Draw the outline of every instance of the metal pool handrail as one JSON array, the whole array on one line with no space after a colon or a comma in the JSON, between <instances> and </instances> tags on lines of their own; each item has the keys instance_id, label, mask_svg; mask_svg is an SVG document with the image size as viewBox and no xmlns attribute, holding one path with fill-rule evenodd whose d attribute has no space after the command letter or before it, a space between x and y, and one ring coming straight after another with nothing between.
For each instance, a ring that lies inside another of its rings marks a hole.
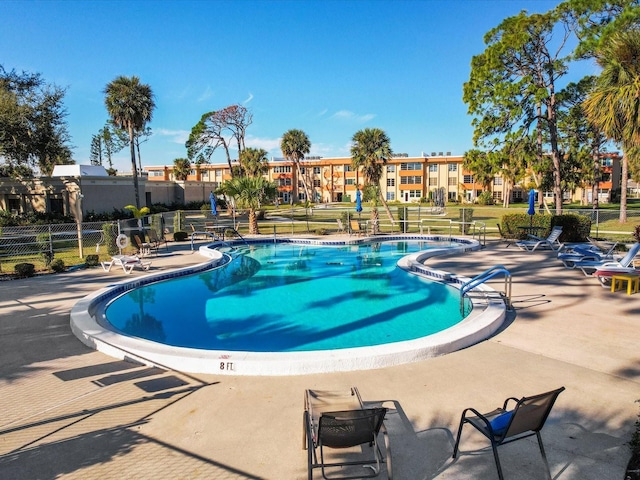
<instances>
[{"instance_id":1,"label":"metal pool handrail","mask_svg":"<svg viewBox=\"0 0 640 480\"><path fill-rule=\"evenodd\" d=\"M461 302L464 302L464 297L469 291L486 282L492 278L501 274L505 276L505 289L502 295L508 308L511 309L511 294L512 278L510 273L503 265L497 265L486 270L462 285L460 289Z\"/></svg>"}]
</instances>

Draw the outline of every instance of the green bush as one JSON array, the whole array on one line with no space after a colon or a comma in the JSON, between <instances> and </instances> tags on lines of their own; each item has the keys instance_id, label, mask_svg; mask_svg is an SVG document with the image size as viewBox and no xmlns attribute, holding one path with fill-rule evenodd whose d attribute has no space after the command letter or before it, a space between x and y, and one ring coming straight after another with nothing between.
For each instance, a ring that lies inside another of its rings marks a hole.
<instances>
[{"instance_id":1,"label":"green bush","mask_svg":"<svg viewBox=\"0 0 640 480\"><path fill-rule=\"evenodd\" d=\"M115 242L117 235L117 228L115 224L109 223L105 223L102 227L103 232L103 236L107 250L108 255L116 255L120 252Z\"/></svg>"},{"instance_id":2,"label":"green bush","mask_svg":"<svg viewBox=\"0 0 640 480\"><path fill-rule=\"evenodd\" d=\"M41 233L36 236L36 241L40 255L45 263L45 266L49 267L54 257L54 253L53 248L51 241L51 237L49 233Z\"/></svg>"},{"instance_id":3,"label":"green bush","mask_svg":"<svg viewBox=\"0 0 640 480\"><path fill-rule=\"evenodd\" d=\"M98 266L99 264L99 256L95 254L89 254L91 255L87 255L85 260L85 264L87 267L91 267Z\"/></svg>"},{"instance_id":4,"label":"green bush","mask_svg":"<svg viewBox=\"0 0 640 480\"><path fill-rule=\"evenodd\" d=\"M35 273L35 268L34 264L30 263L20 263L15 265L14 269L17 277L22 278L33 277Z\"/></svg>"},{"instance_id":5,"label":"green bush","mask_svg":"<svg viewBox=\"0 0 640 480\"><path fill-rule=\"evenodd\" d=\"M480 205L493 205L494 203L492 195L492 193L488 191L483 191L477 198L477 203Z\"/></svg>"},{"instance_id":6,"label":"green bush","mask_svg":"<svg viewBox=\"0 0 640 480\"><path fill-rule=\"evenodd\" d=\"M315 234L318 235L327 235L328 231L326 229L322 228L319 228L315 230Z\"/></svg>"},{"instance_id":7,"label":"green bush","mask_svg":"<svg viewBox=\"0 0 640 480\"><path fill-rule=\"evenodd\" d=\"M633 237L636 242L640 242L640 225L636 225L638 226L635 226L634 231L632 234Z\"/></svg>"},{"instance_id":8,"label":"green bush","mask_svg":"<svg viewBox=\"0 0 640 480\"><path fill-rule=\"evenodd\" d=\"M587 216L572 214L557 215L539 214L535 214L531 216L525 213L504 214L501 221L501 228L506 237L518 239L527 239L527 231L519 227L526 226L541 227L542 229L538 231L537 236L542 237L547 237L554 226L562 226L563 230L559 240L562 242L585 242L590 234L591 226L591 219Z\"/></svg>"},{"instance_id":9,"label":"green bush","mask_svg":"<svg viewBox=\"0 0 640 480\"><path fill-rule=\"evenodd\" d=\"M174 220L174 232L179 232L183 230L184 228L184 220L185 216L184 211L180 210L175 211ZM175 239L175 234L174 237Z\"/></svg>"},{"instance_id":10,"label":"green bush","mask_svg":"<svg viewBox=\"0 0 640 480\"><path fill-rule=\"evenodd\" d=\"M64 272L66 268L64 261L61 259L56 259L51 262L50 267L52 271L57 273Z\"/></svg>"},{"instance_id":11,"label":"green bush","mask_svg":"<svg viewBox=\"0 0 640 480\"><path fill-rule=\"evenodd\" d=\"M181 231L175 231L173 237L174 235L174 241L179 242L187 240L188 236L187 232Z\"/></svg>"},{"instance_id":12,"label":"green bush","mask_svg":"<svg viewBox=\"0 0 640 480\"><path fill-rule=\"evenodd\" d=\"M591 228L591 219L587 216L575 214L554 215L552 222L552 226L562 226L563 230L559 240L562 242L586 242L590 234Z\"/></svg>"}]
</instances>

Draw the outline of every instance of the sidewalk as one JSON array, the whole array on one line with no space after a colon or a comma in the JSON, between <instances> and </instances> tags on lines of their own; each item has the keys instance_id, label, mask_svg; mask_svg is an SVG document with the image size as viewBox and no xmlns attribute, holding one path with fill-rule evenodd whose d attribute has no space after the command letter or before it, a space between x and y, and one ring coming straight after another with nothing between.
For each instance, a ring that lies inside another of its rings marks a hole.
<instances>
[{"instance_id":1,"label":"sidewalk","mask_svg":"<svg viewBox=\"0 0 640 480\"><path fill-rule=\"evenodd\" d=\"M306 452L301 448L303 393L306 388L336 389L357 385L365 401L382 402L391 409L386 420L390 434L396 480L454 479L458 480L497 479L493 458L484 437L465 429L461 444L462 455L454 462L451 457L459 416L464 408L493 409L507 397L529 395L565 386L542 434L554 480L622 480L631 453L627 445L639 411L640 387L640 294L612 293L579 272L564 269L551 252L524 252L492 242L488 248L462 257L431 259L428 264L471 277L499 263L512 272L514 312L503 330L494 337L468 349L424 361L376 370L290 377L238 377L184 374L118 361L85 347L69 331L69 312L76 300L108 284L146 274L138 270L127 276L118 268L106 273L99 268L0 283L0 406L0 479L256 479L283 480L306 479ZM546 478L535 437L499 448L506 480L536 480ZM165 269L203 261L187 244L171 244L171 252L153 258L152 270Z\"/></svg>"}]
</instances>

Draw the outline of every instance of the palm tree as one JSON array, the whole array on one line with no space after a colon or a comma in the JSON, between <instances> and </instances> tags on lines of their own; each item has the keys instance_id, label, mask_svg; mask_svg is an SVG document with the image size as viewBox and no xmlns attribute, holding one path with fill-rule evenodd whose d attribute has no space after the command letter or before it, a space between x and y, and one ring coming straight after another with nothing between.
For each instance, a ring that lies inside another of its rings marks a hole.
<instances>
[{"instance_id":1,"label":"palm tree","mask_svg":"<svg viewBox=\"0 0 640 480\"><path fill-rule=\"evenodd\" d=\"M583 103L585 113L589 120L609 138L621 144L623 151L620 208L620 223L627 221L627 188L629 164L628 153L640 144L640 30L632 29L614 34L597 53L597 62L603 69L596 81L595 87Z\"/></svg>"},{"instance_id":2,"label":"palm tree","mask_svg":"<svg viewBox=\"0 0 640 480\"><path fill-rule=\"evenodd\" d=\"M141 83L137 76L128 77L120 76L105 86L105 105L114 125L127 131L129 137L129 141L135 196L136 207L140 209L140 202L135 150L135 143L136 135L144 130L147 123L151 121L155 104L152 91L149 85Z\"/></svg>"},{"instance_id":3,"label":"palm tree","mask_svg":"<svg viewBox=\"0 0 640 480\"><path fill-rule=\"evenodd\" d=\"M190 173L191 169L191 164L189 160L185 158L176 158L174 160L173 173L176 180L185 181Z\"/></svg>"},{"instance_id":4,"label":"palm tree","mask_svg":"<svg viewBox=\"0 0 640 480\"><path fill-rule=\"evenodd\" d=\"M246 176L253 177L261 176L269 171L269 166L267 156L267 152L263 149L248 147L241 152L239 156L239 162L243 171Z\"/></svg>"},{"instance_id":5,"label":"palm tree","mask_svg":"<svg viewBox=\"0 0 640 480\"><path fill-rule=\"evenodd\" d=\"M224 195L233 199L238 207L243 208L248 208L249 212L249 234L259 234L256 212L264 202L274 201L277 191L276 184L267 180L263 176L253 177L242 176L244 177L236 177L223 183L219 189Z\"/></svg>"},{"instance_id":6,"label":"palm tree","mask_svg":"<svg viewBox=\"0 0 640 480\"><path fill-rule=\"evenodd\" d=\"M378 201L380 199L386 210L392 224L394 223L393 218L380 187L380 182L382 175L384 166L392 154L389 138L383 130L376 128L366 128L355 133L352 139L351 155L352 157L352 166L356 169L361 169L366 183L364 190L364 199L373 201L373 207L371 211L371 219L374 234L378 232Z\"/></svg>"},{"instance_id":7,"label":"palm tree","mask_svg":"<svg viewBox=\"0 0 640 480\"><path fill-rule=\"evenodd\" d=\"M283 134L281 141L281 149L283 154L286 159L295 163L298 177L302 180L305 192L307 203L311 201L311 199L305 177L301 175L300 161L310 152L311 143L307 135L303 130L292 129Z\"/></svg>"}]
</instances>

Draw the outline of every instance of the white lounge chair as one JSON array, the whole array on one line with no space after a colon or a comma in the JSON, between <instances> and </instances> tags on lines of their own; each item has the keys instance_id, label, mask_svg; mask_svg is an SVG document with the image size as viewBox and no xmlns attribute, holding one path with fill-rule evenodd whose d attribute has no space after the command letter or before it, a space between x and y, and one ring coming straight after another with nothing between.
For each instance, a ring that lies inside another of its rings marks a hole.
<instances>
[{"instance_id":1,"label":"white lounge chair","mask_svg":"<svg viewBox=\"0 0 640 480\"><path fill-rule=\"evenodd\" d=\"M615 261L614 255L614 251L618 244L617 242L608 242L606 245L589 237L589 244L578 244L558 254L558 259L561 260L565 267L570 268L575 268L575 263L583 261L595 261L599 262L610 261Z\"/></svg>"},{"instance_id":2,"label":"white lounge chair","mask_svg":"<svg viewBox=\"0 0 640 480\"><path fill-rule=\"evenodd\" d=\"M558 251L564 246L558 239L562 232L562 226L555 226L547 238L542 238L530 235L531 240L524 240L516 242L516 245L523 250L530 251L530 252L534 251L538 248L549 248L554 251Z\"/></svg>"},{"instance_id":3,"label":"white lounge chair","mask_svg":"<svg viewBox=\"0 0 640 480\"><path fill-rule=\"evenodd\" d=\"M135 256L120 255L116 255L111 257L111 261L107 262L101 262L102 267L106 272L110 271L112 266L121 266L126 274L130 274L134 268L138 267L143 270L149 270L151 265L151 261L142 261L139 257Z\"/></svg>"},{"instance_id":4,"label":"white lounge chair","mask_svg":"<svg viewBox=\"0 0 640 480\"><path fill-rule=\"evenodd\" d=\"M574 268L578 268L583 272L585 276L593 276L597 270L605 270L607 269L613 271L617 269L633 269L633 260L640 251L640 243L636 242L629 250L624 257L617 261L606 260L600 261L592 261L588 260L576 262Z\"/></svg>"}]
</instances>

